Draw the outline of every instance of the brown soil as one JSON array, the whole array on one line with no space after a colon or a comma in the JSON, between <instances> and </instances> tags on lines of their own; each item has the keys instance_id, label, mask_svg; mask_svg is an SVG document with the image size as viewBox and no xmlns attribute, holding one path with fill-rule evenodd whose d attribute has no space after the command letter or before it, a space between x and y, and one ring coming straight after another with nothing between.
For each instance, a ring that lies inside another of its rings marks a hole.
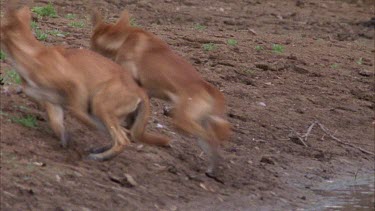
<instances>
[{"instance_id":1,"label":"brown soil","mask_svg":"<svg viewBox=\"0 0 375 211\"><path fill-rule=\"evenodd\" d=\"M134 143L119 156L109 162L99 162L84 160L84 153L88 148L110 143L108 136L89 130L67 115L67 127L72 137L72 143L68 149L62 149L48 126L45 112L23 94L17 94L18 85L6 82L1 88L1 210L259 210L308 208L319 199L313 189L323 182L344 177L374 174L374 157L351 147L336 142L317 127L312 130L305 147L292 135L293 131L303 134L316 119L339 139L373 152L374 148L374 1L274 0L205 0L158 1L144 0L101 0L95 5L103 9L110 20L114 20L123 8L128 8L139 26L157 34L197 68L204 78L222 90L228 101L228 119L232 123L234 132L230 142L223 147L221 169L216 180L205 176L206 158L197 146L195 138L182 136L176 132L169 118L163 115L164 102L153 100L154 115L150 121L150 129L159 131L173 137L175 141L172 148L160 148ZM51 0L59 13L59 18L35 18L42 31L55 29L70 33L64 37L49 35L44 44L51 45L61 44L71 47L88 47L91 27L87 5L78 1ZM16 123L13 117L24 117L31 114L37 118L37 128L28 128ZM6 59L1 65L1 74L12 68L10 59ZM82 28L75 28L68 25L74 21L83 21L86 25ZM215 43L216 49L206 52L202 46L207 43ZM272 50L273 44L283 45L284 49L280 54ZM69 12L78 15L73 21L65 17ZM227 39L235 39L239 44L232 46L227 44ZM47 0L35 0L33 6L46 4ZM126 175L133 177L137 184L130 183ZM198 22L205 29L197 29Z\"/></svg>"}]
</instances>

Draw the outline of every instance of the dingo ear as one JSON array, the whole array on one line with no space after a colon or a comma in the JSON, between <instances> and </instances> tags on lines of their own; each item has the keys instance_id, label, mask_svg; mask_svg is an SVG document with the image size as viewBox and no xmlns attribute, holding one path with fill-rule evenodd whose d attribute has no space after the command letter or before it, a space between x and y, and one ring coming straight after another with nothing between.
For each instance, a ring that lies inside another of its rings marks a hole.
<instances>
[{"instance_id":1,"label":"dingo ear","mask_svg":"<svg viewBox=\"0 0 375 211\"><path fill-rule=\"evenodd\" d=\"M92 19L91 17L92 23L94 27L95 28L102 24L103 22L103 18L101 14L98 10L95 9L92 14Z\"/></svg>"},{"instance_id":2,"label":"dingo ear","mask_svg":"<svg viewBox=\"0 0 375 211\"><path fill-rule=\"evenodd\" d=\"M115 24L118 25L125 26L129 26L130 24L129 14L127 10L125 8L121 14L119 19L117 23Z\"/></svg>"}]
</instances>

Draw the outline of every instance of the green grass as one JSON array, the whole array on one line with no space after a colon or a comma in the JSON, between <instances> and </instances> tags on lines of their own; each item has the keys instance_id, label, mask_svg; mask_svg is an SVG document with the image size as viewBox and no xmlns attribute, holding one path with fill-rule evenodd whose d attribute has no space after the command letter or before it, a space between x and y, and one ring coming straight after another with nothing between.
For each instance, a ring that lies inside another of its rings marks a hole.
<instances>
[{"instance_id":1,"label":"green grass","mask_svg":"<svg viewBox=\"0 0 375 211\"><path fill-rule=\"evenodd\" d=\"M47 33L54 36L60 37L64 37L70 33L66 32L63 32L59 30L55 29L53 30L48 30Z\"/></svg>"},{"instance_id":2,"label":"green grass","mask_svg":"<svg viewBox=\"0 0 375 211\"><path fill-rule=\"evenodd\" d=\"M6 59L6 53L1 50L0 51L0 61L2 61Z\"/></svg>"},{"instance_id":3,"label":"green grass","mask_svg":"<svg viewBox=\"0 0 375 211\"><path fill-rule=\"evenodd\" d=\"M358 65L362 65L363 63L363 58L362 57L360 58L359 59L357 62Z\"/></svg>"},{"instance_id":4,"label":"green grass","mask_svg":"<svg viewBox=\"0 0 375 211\"><path fill-rule=\"evenodd\" d=\"M255 45L255 50L257 51L261 51L265 49L261 46L257 45L256 47Z\"/></svg>"},{"instance_id":5,"label":"green grass","mask_svg":"<svg viewBox=\"0 0 375 211\"><path fill-rule=\"evenodd\" d=\"M194 29L199 30L197 31L202 31L206 29L206 26L202 25L198 23L196 25L195 23Z\"/></svg>"},{"instance_id":6,"label":"green grass","mask_svg":"<svg viewBox=\"0 0 375 211\"><path fill-rule=\"evenodd\" d=\"M331 68L335 69L338 68L338 64L335 63L331 65Z\"/></svg>"},{"instance_id":7,"label":"green grass","mask_svg":"<svg viewBox=\"0 0 375 211\"><path fill-rule=\"evenodd\" d=\"M238 41L234 39L228 39L227 42L228 45L232 46L236 46L238 43Z\"/></svg>"},{"instance_id":8,"label":"green grass","mask_svg":"<svg viewBox=\"0 0 375 211\"><path fill-rule=\"evenodd\" d=\"M48 34L47 34L41 30L37 28L33 31L35 31L36 38L41 41L45 41L48 37Z\"/></svg>"},{"instance_id":9,"label":"green grass","mask_svg":"<svg viewBox=\"0 0 375 211\"><path fill-rule=\"evenodd\" d=\"M134 27L140 26L137 24L137 23L136 19L132 17L131 19L130 17L130 25Z\"/></svg>"},{"instance_id":10,"label":"green grass","mask_svg":"<svg viewBox=\"0 0 375 211\"><path fill-rule=\"evenodd\" d=\"M38 16L47 17L54 17L52 18L58 17L57 13L51 2L48 5L40 7L37 6L32 8L31 11L38 15Z\"/></svg>"},{"instance_id":11,"label":"green grass","mask_svg":"<svg viewBox=\"0 0 375 211\"><path fill-rule=\"evenodd\" d=\"M11 117L12 122L18 123L19 124L25 127L32 128L36 128L37 126L37 121L35 117L31 115L27 115L24 117Z\"/></svg>"},{"instance_id":12,"label":"green grass","mask_svg":"<svg viewBox=\"0 0 375 211\"><path fill-rule=\"evenodd\" d=\"M75 21L77 22L72 22L68 24L70 26L76 28L83 28L85 25L86 24L82 21Z\"/></svg>"},{"instance_id":13,"label":"green grass","mask_svg":"<svg viewBox=\"0 0 375 211\"><path fill-rule=\"evenodd\" d=\"M207 44L203 44L202 47L205 51L212 51L217 49L217 46L213 43L205 43Z\"/></svg>"},{"instance_id":14,"label":"green grass","mask_svg":"<svg viewBox=\"0 0 375 211\"><path fill-rule=\"evenodd\" d=\"M21 84L22 82L20 75L14 70L7 70L4 77L2 78L2 82L7 84L11 84L13 83L17 84Z\"/></svg>"},{"instance_id":15,"label":"green grass","mask_svg":"<svg viewBox=\"0 0 375 211\"><path fill-rule=\"evenodd\" d=\"M273 44L272 48L273 52L278 53L283 53L284 49L284 46L283 46L279 44Z\"/></svg>"},{"instance_id":16,"label":"green grass","mask_svg":"<svg viewBox=\"0 0 375 211\"><path fill-rule=\"evenodd\" d=\"M34 28L34 30L38 28L39 28L36 22L35 21L31 21L30 25L33 30Z\"/></svg>"},{"instance_id":17,"label":"green grass","mask_svg":"<svg viewBox=\"0 0 375 211\"><path fill-rule=\"evenodd\" d=\"M251 75L249 76L255 75L256 71L252 69L246 69L241 72L245 73L247 75Z\"/></svg>"},{"instance_id":18,"label":"green grass","mask_svg":"<svg viewBox=\"0 0 375 211\"><path fill-rule=\"evenodd\" d=\"M76 15L75 14L67 13L69 14L65 15L65 18L70 19L75 19L76 17Z\"/></svg>"}]
</instances>

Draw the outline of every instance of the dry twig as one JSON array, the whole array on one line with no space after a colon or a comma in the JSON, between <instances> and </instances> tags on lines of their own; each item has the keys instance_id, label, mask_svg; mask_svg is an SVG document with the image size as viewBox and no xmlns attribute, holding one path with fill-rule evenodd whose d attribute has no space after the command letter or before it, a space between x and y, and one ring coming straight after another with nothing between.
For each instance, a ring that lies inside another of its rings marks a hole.
<instances>
[{"instance_id":1,"label":"dry twig","mask_svg":"<svg viewBox=\"0 0 375 211\"><path fill-rule=\"evenodd\" d=\"M366 150L360 147L354 145L348 142L343 141L339 139L330 133L328 129L324 127L325 126L318 122L317 121L318 126L322 129L322 131L332 138L334 140L339 143L344 145L349 146L358 150L364 153L371 155L375 155L374 153Z\"/></svg>"},{"instance_id":2,"label":"dry twig","mask_svg":"<svg viewBox=\"0 0 375 211\"><path fill-rule=\"evenodd\" d=\"M309 136L312 130L315 125L318 125L323 132L330 137L335 141L343 145L352 147L366 154L373 155L375 155L374 153L357 146L354 145L354 144L344 141L343 141L333 135L337 132L333 134L322 124L318 121L316 121L310 125L307 131L304 135L301 135L290 127L291 131L297 135L289 138L291 139L293 138L299 140L303 145L307 147L308 145L306 144L308 136Z\"/></svg>"}]
</instances>

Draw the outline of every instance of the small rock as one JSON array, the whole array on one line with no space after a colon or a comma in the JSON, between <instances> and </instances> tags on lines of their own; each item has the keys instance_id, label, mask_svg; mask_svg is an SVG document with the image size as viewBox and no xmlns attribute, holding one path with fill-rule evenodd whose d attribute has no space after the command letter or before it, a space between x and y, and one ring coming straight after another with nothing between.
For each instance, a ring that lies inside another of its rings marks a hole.
<instances>
[{"instance_id":1,"label":"small rock","mask_svg":"<svg viewBox=\"0 0 375 211\"><path fill-rule=\"evenodd\" d=\"M207 191L208 191L207 187L202 183L200 183L199 186L203 189Z\"/></svg>"},{"instance_id":2,"label":"small rock","mask_svg":"<svg viewBox=\"0 0 375 211\"><path fill-rule=\"evenodd\" d=\"M257 63L259 64L255 64L255 67L263 70L269 70L270 68L270 66L266 64L262 63Z\"/></svg>"},{"instance_id":3,"label":"small rock","mask_svg":"<svg viewBox=\"0 0 375 211\"><path fill-rule=\"evenodd\" d=\"M142 149L144 146L145 145L141 144L136 147L136 148L138 151Z\"/></svg>"},{"instance_id":4,"label":"small rock","mask_svg":"<svg viewBox=\"0 0 375 211\"><path fill-rule=\"evenodd\" d=\"M172 116L172 107L166 106L163 108L163 115L171 117L169 116Z\"/></svg>"},{"instance_id":5,"label":"small rock","mask_svg":"<svg viewBox=\"0 0 375 211\"><path fill-rule=\"evenodd\" d=\"M15 91L17 95L18 94L20 94L24 91L23 90L21 86L18 86Z\"/></svg>"},{"instance_id":6,"label":"small rock","mask_svg":"<svg viewBox=\"0 0 375 211\"><path fill-rule=\"evenodd\" d=\"M263 156L260 161L260 162L270 164L275 165L274 157L270 156Z\"/></svg>"},{"instance_id":7,"label":"small rock","mask_svg":"<svg viewBox=\"0 0 375 211\"><path fill-rule=\"evenodd\" d=\"M34 165L42 167L46 166L46 164L42 162L33 162Z\"/></svg>"},{"instance_id":8,"label":"small rock","mask_svg":"<svg viewBox=\"0 0 375 211\"><path fill-rule=\"evenodd\" d=\"M290 54L287 58L291 60L297 60L297 56L293 54Z\"/></svg>"},{"instance_id":9,"label":"small rock","mask_svg":"<svg viewBox=\"0 0 375 211\"><path fill-rule=\"evenodd\" d=\"M157 123L156 127L159 128L164 128L164 126L158 123Z\"/></svg>"},{"instance_id":10,"label":"small rock","mask_svg":"<svg viewBox=\"0 0 375 211\"><path fill-rule=\"evenodd\" d=\"M291 44L292 42L292 40L290 39L286 39L284 43L287 45Z\"/></svg>"},{"instance_id":11,"label":"small rock","mask_svg":"<svg viewBox=\"0 0 375 211\"><path fill-rule=\"evenodd\" d=\"M128 183L133 187L138 185L136 181L135 181L131 175L125 173L124 175Z\"/></svg>"},{"instance_id":12,"label":"small rock","mask_svg":"<svg viewBox=\"0 0 375 211\"><path fill-rule=\"evenodd\" d=\"M57 182L61 182L61 177L58 175L56 175L56 178Z\"/></svg>"},{"instance_id":13,"label":"small rock","mask_svg":"<svg viewBox=\"0 0 375 211\"><path fill-rule=\"evenodd\" d=\"M358 73L359 75L367 77L370 77L374 75L374 72L372 71L364 70L360 70Z\"/></svg>"},{"instance_id":14,"label":"small rock","mask_svg":"<svg viewBox=\"0 0 375 211\"><path fill-rule=\"evenodd\" d=\"M266 107L266 103L262 102L258 102L258 105L265 107Z\"/></svg>"},{"instance_id":15,"label":"small rock","mask_svg":"<svg viewBox=\"0 0 375 211\"><path fill-rule=\"evenodd\" d=\"M170 210L172 211L176 211L177 210L177 206L173 205L170 207Z\"/></svg>"},{"instance_id":16,"label":"small rock","mask_svg":"<svg viewBox=\"0 0 375 211\"><path fill-rule=\"evenodd\" d=\"M301 74L306 74L310 72L306 69L300 66L294 65L293 68L294 71Z\"/></svg>"},{"instance_id":17,"label":"small rock","mask_svg":"<svg viewBox=\"0 0 375 211\"><path fill-rule=\"evenodd\" d=\"M303 7L305 4L306 3L302 0L297 0L296 5L298 7Z\"/></svg>"}]
</instances>

